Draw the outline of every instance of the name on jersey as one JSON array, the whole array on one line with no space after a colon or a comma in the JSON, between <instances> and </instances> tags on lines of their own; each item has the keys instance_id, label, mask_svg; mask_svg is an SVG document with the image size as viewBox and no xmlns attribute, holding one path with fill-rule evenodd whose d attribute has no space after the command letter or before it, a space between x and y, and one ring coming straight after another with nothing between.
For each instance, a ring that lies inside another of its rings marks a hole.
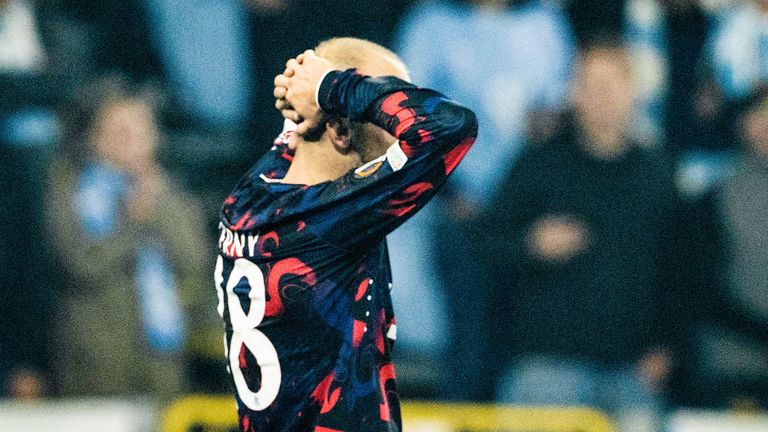
<instances>
[{"instance_id":1,"label":"name on jersey","mask_svg":"<svg viewBox=\"0 0 768 432\"><path fill-rule=\"evenodd\" d=\"M219 250L224 254L230 257L237 258L246 257L253 257L256 253L256 246L258 239L258 234L242 234L234 232L226 227L223 223L219 222L219 228L221 232L218 243Z\"/></svg>"}]
</instances>

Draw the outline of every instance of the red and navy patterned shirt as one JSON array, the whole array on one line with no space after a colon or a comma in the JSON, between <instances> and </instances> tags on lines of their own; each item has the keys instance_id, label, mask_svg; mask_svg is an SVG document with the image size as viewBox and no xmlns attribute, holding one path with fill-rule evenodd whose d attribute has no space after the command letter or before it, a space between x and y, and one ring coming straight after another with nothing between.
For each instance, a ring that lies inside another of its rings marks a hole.
<instances>
[{"instance_id":1,"label":"red and navy patterned shirt","mask_svg":"<svg viewBox=\"0 0 768 432\"><path fill-rule=\"evenodd\" d=\"M397 329L390 296L391 278L385 236L423 207L442 185L476 139L477 123L473 112L432 90L418 88L394 77L371 78L352 70L330 72L319 85L318 98L322 111L382 127L399 140L381 157L335 180L309 186L279 183L293 159L281 140L241 180L223 206L220 218L219 254L215 274L220 314L225 322L228 365L235 385L241 430L259 432L390 432L401 430L399 406L390 354Z\"/></svg>"}]
</instances>

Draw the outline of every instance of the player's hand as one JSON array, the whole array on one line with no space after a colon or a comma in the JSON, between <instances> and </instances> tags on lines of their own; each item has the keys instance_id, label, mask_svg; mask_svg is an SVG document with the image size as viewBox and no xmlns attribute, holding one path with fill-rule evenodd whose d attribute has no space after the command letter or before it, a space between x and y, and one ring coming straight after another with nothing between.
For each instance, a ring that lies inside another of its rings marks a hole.
<instances>
[{"instance_id":1,"label":"player's hand","mask_svg":"<svg viewBox=\"0 0 768 432\"><path fill-rule=\"evenodd\" d=\"M323 120L324 116L315 98L315 93L319 83L326 73L335 68L331 62L316 55L313 50L308 50L294 59L289 60L286 65L286 69L284 73L277 76L274 81L275 87L274 95L276 99L276 107L284 117L297 123L297 134L301 135L314 128Z\"/></svg>"}]
</instances>

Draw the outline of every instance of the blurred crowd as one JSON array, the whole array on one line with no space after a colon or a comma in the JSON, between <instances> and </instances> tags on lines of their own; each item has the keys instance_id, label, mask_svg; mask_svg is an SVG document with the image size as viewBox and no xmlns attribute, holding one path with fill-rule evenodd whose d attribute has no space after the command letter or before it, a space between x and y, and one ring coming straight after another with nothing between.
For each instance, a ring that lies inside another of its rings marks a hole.
<instances>
[{"instance_id":1,"label":"blurred crowd","mask_svg":"<svg viewBox=\"0 0 768 432\"><path fill-rule=\"evenodd\" d=\"M0 263L0 380L3 396L15 398L152 395L164 401L187 391L227 391L212 275L213 238L220 203L241 174L270 146L282 123L273 106L271 82L287 59L331 36L359 36L391 47L406 61L415 84L438 89L477 112L481 129L477 143L437 199L389 238L394 277L393 296L398 317L398 369L404 396L526 404L588 405L610 412L619 423L642 411L650 425L670 406L768 408L768 0L336 0L214 0L181 2L168 0L0 0Z\"/></svg>"}]
</instances>

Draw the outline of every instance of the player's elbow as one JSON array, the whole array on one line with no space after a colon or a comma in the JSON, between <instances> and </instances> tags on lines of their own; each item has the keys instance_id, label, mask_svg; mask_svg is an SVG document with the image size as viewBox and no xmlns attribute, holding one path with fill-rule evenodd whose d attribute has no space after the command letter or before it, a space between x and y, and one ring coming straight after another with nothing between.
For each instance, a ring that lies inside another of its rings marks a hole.
<instances>
[{"instance_id":1,"label":"player's elbow","mask_svg":"<svg viewBox=\"0 0 768 432\"><path fill-rule=\"evenodd\" d=\"M477 115L470 109L462 105L455 103L451 103L452 116L455 120L452 129L450 141L458 143L474 142L474 138L476 138L478 125L477 120Z\"/></svg>"},{"instance_id":2,"label":"player's elbow","mask_svg":"<svg viewBox=\"0 0 768 432\"><path fill-rule=\"evenodd\" d=\"M478 121L477 116L473 111L468 108L462 106L463 111L463 115L464 121L463 120L462 130L466 132L465 138L471 138L477 137L477 134L479 125Z\"/></svg>"},{"instance_id":3,"label":"player's elbow","mask_svg":"<svg viewBox=\"0 0 768 432\"><path fill-rule=\"evenodd\" d=\"M468 108L462 105L452 101L448 101L441 106L442 116L444 124L442 125L448 142L457 143L462 143L477 136L478 126L478 122L476 114Z\"/></svg>"}]
</instances>

